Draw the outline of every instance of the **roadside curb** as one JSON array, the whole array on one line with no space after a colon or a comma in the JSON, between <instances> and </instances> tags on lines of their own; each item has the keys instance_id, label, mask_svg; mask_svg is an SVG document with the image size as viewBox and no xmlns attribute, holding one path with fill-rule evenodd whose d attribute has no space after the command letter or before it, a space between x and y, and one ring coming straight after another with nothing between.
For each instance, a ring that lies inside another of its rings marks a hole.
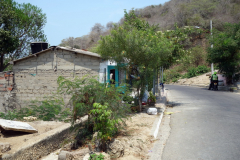
<instances>
[{"instance_id":1,"label":"roadside curb","mask_svg":"<svg viewBox=\"0 0 240 160\"><path fill-rule=\"evenodd\" d=\"M152 128L151 135L153 135L156 140L159 130L160 126L163 116L166 106L167 100L167 92L166 90L163 92L161 92L160 102L155 105L159 107L161 106L162 109L160 114L159 118L156 119L154 123Z\"/></svg>"}]
</instances>

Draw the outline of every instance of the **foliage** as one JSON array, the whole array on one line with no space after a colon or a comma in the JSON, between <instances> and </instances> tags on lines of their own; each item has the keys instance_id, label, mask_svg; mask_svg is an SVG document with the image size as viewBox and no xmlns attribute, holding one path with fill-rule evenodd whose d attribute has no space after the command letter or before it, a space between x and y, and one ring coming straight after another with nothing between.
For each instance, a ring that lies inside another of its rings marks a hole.
<instances>
[{"instance_id":1,"label":"foliage","mask_svg":"<svg viewBox=\"0 0 240 160\"><path fill-rule=\"evenodd\" d=\"M187 69L187 73L183 74L180 73L178 68L176 67L173 69L166 70L164 74L164 81L168 82L173 81L171 82L176 82L181 78L189 78L193 77L206 73L210 71L210 68L204 65L200 65L197 67L191 67Z\"/></svg>"},{"instance_id":2,"label":"foliage","mask_svg":"<svg viewBox=\"0 0 240 160\"><path fill-rule=\"evenodd\" d=\"M37 118L45 121L56 120L62 121L65 120L69 115L70 117L70 113L69 109L63 109L64 107L64 103L62 99L60 98L56 98L50 97L41 101L36 100L32 101L32 104L25 108L22 108L18 110L9 111L6 113L0 113L0 117L4 119L8 119L11 120L16 119L21 120L24 118L22 117L34 116L39 117Z\"/></svg>"},{"instance_id":3,"label":"foliage","mask_svg":"<svg viewBox=\"0 0 240 160\"><path fill-rule=\"evenodd\" d=\"M174 81L175 83L181 76L181 75L176 69L172 69L170 70L166 70L164 74L165 79L166 77L166 82Z\"/></svg>"},{"instance_id":4,"label":"foliage","mask_svg":"<svg viewBox=\"0 0 240 160\"><path fill-rule=\"evenodd\" d=\"M150 75L155 75L157 70L161 66L167 68L171 65L184 54L184 47L188 41L188 35L193 32L202 32L199 30L195 30L192 28L183 28L181 29L176 26L175 30L168 31L164 32L157 32L158 27L155 25L151 25L147 22L141 19L136 16L134 10L133 10L128 13L125 10L125 22L121 25L116 25L111 31L110 35L102 37L97 48L97 52L101 55L103 59L106 59L114 61L118 64L127 63L128 66L124 68L130 76L134 67L137 72L135 76L140 78L132 82L134 82L133 86L137 88L139 103L141 105L142 96L151 76Z\"/></svg>"},{"instance_id":5,"label":"foliage","mask_svg":"<svg viewBox=\"0 0 240 160\"><path fill-rule=\"evenodd\" d=\"M210 63L214 63L224 75L229 78L234 74L240 71L240 67L239 63L240 57L240 23L235 24L231 24L227 23L226 25L225 23L225 30L223 31L219 31L215 30L213 34L214 36L210 38L210 43L213 44L213 48L208 48L208 60Z\"/></svg>"},{"instance_id":6,"label":"foliage","mask_svg":"<svg viewBox=\"0 0 240 160\"><path fill-rule=\"evenodd\" d=\"M123 101L130 104L132 103L133 100L134 102L134 98L131 96L125 96L124 98L123 96Z\"/></svg>"},{"instance_id":7,"label":"foliage","mask_svg":"<svg viewBox=\"0 0 240 160\"><path fill-rule=\"evenodd\" d=\"M40 119L45 120L43 121L57 120L61 121L65 119L70 115L70 111L68 108L64 109L63 109L65 105L63 99L61 98L56 98L50 97L41 101L37 101L36 99L34 102L33 100L31 105L29 105L32 109L33 115L37 116Z\"/></svg>"},{"instance_id":8,"label":"foliage","mask_svg":"<svg viewBox=\"0 0 240 160\"><path fill-rule=\"evenodd\" d=\"M155 103L156 102L156 98L151 91L150 93L149 91L149 96L148 101L150 102L154 102Z\"/></svg>"},{"instance_id":9,"label":"foliage","mask_svg":"<svg viewBox=\"0 0 240 160\"><path fill-rule=\"evenodd\" d=\"M94 108L94 103L98 103L101 105L107 104L109 112L111 110L111 116L112 120L120 120L116 125L117 130L124 127L125 123L124 123L128 113L130 113L130 105L126 103L122 103L123 98L129 95L129 92L125 84L120 85L119 87L115 87L115 85L108 85L99 83L95 78L89 76L85 76L81 78L77 77L73 79L67 79L60 76L58 79L59 86L58 90L60 94L67 94L71 96L69 103L73 106L72 119L72 124L74 124L77 118L82 117L88 114L88 119L85 124L81 124L81 128L77 128L77 132L76 140L82 142L83 138L88 135L85 133L92 134L93 131L94 120L92 116L91 112ZM124 92L122 91L124 87Z\"/></svg>"},{"instance_id":10,"label":"foliage","mask_svg":"<svg viewBox=\"0 0 240 160\"><path fill-rule=\"evenodd\" d=\"M117 124L119 123L119 119L116 119L114 118L111 110L109 110L107 105L102 105L98 103L94 103L93 105L94 109L91 110L90 113L92 117L94 120L94 131L97 132L97 138L100 138L103 146L103 151L107 150L106 149L106 141L111 139L112 136L117 133L118 129L117 128Z\"/></svg>"},{"instance_id":11,"label":"foliage","mask_svg":"<svg viewBox=\"0 0 240 160\"><path fill-rule=\"evenodd\" d=\"M174 23L177 23L179 27L188 26L198 26L204 29L209 30L209 21L213 19L213 26L218 29L222 30L224 22L238 23L240 16L240 5L239 0L181 0L171 0L161 5L152 5L137 9L134 11L137 16L146 20L150 24L157 24L161 30L175 29ZM93 48L102 35L103 36L110 34L110 30L114 28L114 22L108 22L105 27L100 25L97 22L91 29L89 34L79 37L74 38L74 44L75 44L81 47L79 48L91 50ZM61 45L65 46L68 45L68 37L62 41ZM97 28L96 26L101 29L100 35L99 32L94 31L93 29ZM119 22L119 24L124 24L124 16Z\"/></svg>"},{"instance_id":12,"label":"foliage","mask_svg":"<svg viewBox=\"0 0 240 160\"><path fill-rule=\"evenodd\" d=\"M13 52L17 46L19 42L16 36L15 35L14 24L17 23L17 16L18 16L17 12L13 12L18 8L16 8L16 4L11 0L1 0L0 3L0 43L0 53Z\"/></svg>"},{"instance_id":13,"label":"foliage","mask_svg":"<svg viewBox=\"0 0 240 160\"><path fill-rule=\"evenodd\" d=\"M17 115L17 111L15 110L11 111L6 112L8 113L4 113L0 112L0 117L7 120L13 120L17 118L18 116Z\"/></svg>"},{"instance_id":14,"label":"foliage","mask_svg":"<svg viewBox=\"0 0 240 160\"><path fill-rule=\"evenodd\" d=\"M199 66L195 68L196 67L192 67L188 69L188 71L184 76L185 78L189 78L193 77L206 73L210 71L210 68L206 66L202 65L203 66Z\"/></svg>"},{"instance_id":15,"label":"foliage","mask_svg":"<svg viewBox=\"0 0 240 160\"><path fill-rule=\"evenodd\" d=\"M30 46L30 42L37 41L46 41L46 37L43 33L43 28L46 22L46 15L42 13L42 10L35 6L28 3L19 4L11 0L2 0L0 3L1 8L0 9L0 42L1 40L0 47L0 51L1 55L0 60L0 71L3 71L9 64L4 63L6 57L11 60L19 58L29 54Z\"/></svg>"},{"instance_id":16,"label":"foliage","mask_svg":"<svg viewBox=\"0 0 240 160\"><path fill-rule=\"evenodd\" d=\"M101 154L101 153L98 155L94 153L95 154L90 154L89 160L104 160L104 155Z\"/></svg>"}]
</instances>

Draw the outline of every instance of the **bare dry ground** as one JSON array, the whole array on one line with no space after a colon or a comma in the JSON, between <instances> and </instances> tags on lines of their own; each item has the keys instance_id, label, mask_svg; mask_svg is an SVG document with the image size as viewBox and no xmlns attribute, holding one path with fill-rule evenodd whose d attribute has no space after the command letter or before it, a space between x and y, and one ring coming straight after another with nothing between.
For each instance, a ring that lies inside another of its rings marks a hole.
<instances>
[{"instance_id":1,"label":"bare dry ground","mask_svg":"<svg viewBox=\"0 0 240 160\"><path fill-rule=\"evenodd\" d=\"M38 133L31 134L22 132L10 131L5 132L4 134L4 138L0 138L0 142L7 143L9 143L11 146L11 150L10 150L5 154L10 154L14 153L19 150L20 150L26 146L33 144L43 139L49 135L51 135L52 132L55 132L55 130L60 128L61 127L70 126L70 124L61 122L49 121L35 121L31 122L26 122L33 127L38 130Z\"/></svg>"},{"instance_id":2,"label":"bare dry ground","mask_svg":"<svg viewBox=\"0 0 240 160\"><path fill-rule=\"evenodd\" d=\"M120 157L118 153L115 159L122 160L144 160L149 158L148 154L152 147L154 142L154 138L151 134L152 127L154 123L159 116L160 115L149 115L146 113L135 113L137 114L132 114L131 118L127 122L127 126L126 130L122 130L119 136L114 139L120 142L120 146L117 146L122 149ZM37 133L32 134L28 134L21 132L9 132L5 133L5 137L0 139L0 142L6 142L11 144L11 150L3 154L12 154L20 150L25 147L35 143L45 138L50 135L57 130L62 130L59 128L65 128L71 124L67 123L50 121L34 121L32 122L26 122L39 131ZM51 160L58 159L58 155L60 151L51 154ZM85 146L77 150L86 149ZM42 159L48 159L47 157Z\"/></svg>"}]
</instances>

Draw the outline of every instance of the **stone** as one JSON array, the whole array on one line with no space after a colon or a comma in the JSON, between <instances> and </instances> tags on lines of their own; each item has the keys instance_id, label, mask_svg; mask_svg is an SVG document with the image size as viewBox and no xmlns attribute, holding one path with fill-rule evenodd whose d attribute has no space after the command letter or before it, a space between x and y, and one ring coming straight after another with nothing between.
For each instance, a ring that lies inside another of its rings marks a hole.
<instances>
[{"instance_id":1,"label":"stone","mask_svg":"<svg viewBox=\"0 0 240 160\"><path fill-rule=\"evenodd\" d=\"M68 151L63 151L63 150L59 153L58 158L58 160L66 160L66 156L68 152L69 153Z\"/></svg>"},{"instance_id":2,"label":"stone","mask_svg":"<svg viewBox=\"0 0 240 160\"><path fill-rule=\"evenodd\" d=\"M0 142L0 153L4 153L10 150L11 150L11 145L8 143L4 143Z\"/></svg>"},{"instance_id":3,"label":"stone","mask_svg":"<svg viewBox=\"0 0 240 160\"><path fill-rule=\"evenodd\" d=\"M107 152L113 157L118 158L122 156L123 156L124 152L124 146L121 141L115 139L114 141L109 144Z\"/></svg>"},{"instance_id":4,"label":"stone","mask_svg":"<svg viewBox=\"0 0 240 160\"><path fill-rule=\"evenodd\" d=\"M83 159L84 156L88 153L89 153L89 149L87 148L85 148L83 149L71 152L68 152L66 155L66 160L72 160Z\"/></svg>"}]
</instances>

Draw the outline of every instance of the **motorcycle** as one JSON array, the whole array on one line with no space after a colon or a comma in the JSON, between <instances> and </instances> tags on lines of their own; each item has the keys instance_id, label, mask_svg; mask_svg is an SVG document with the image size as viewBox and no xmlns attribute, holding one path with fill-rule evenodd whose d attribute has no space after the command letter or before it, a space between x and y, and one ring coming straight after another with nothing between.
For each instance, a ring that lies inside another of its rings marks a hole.
<instances>
[{"instance_id":1,"label":"motorcycle","mask_svg":"<svg viewBox=\"0 0 240 160\"><path fill-rule=\"evenodd\" d=\"M217 85L218 85L216 81L213 86L213 90L215 91L218 90Z\"/></svg>"}]
</instances>

